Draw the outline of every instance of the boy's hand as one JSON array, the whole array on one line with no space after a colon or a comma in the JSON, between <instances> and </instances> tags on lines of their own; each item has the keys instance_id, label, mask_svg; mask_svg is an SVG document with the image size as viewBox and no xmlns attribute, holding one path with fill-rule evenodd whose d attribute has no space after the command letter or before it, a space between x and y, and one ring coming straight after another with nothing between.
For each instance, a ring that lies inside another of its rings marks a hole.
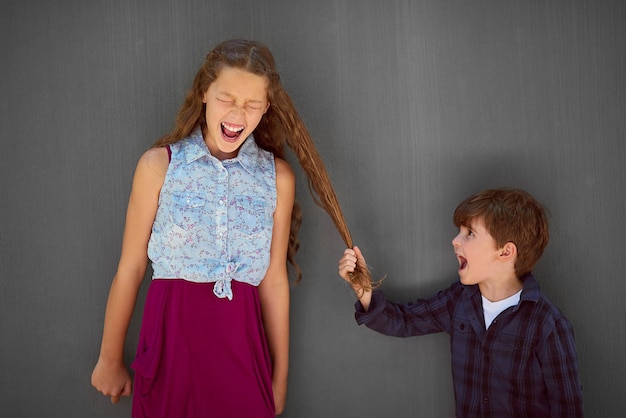
<instances>
[{"instance_id":1,"label":"boy's hand","mask_svg":"<svg viewBox=\"0 0 626 418\"><path fill-rule=\"evenodd\" d=\"M350 274L354 272L359 258L360 257L364 264L365 262L359 248L355 246L354 249L347 248L344 252L343 256L339 261L339 275L346 281L350 284Z\"/></svg>"},{"instance_id":2,"label":"boy's hand","mask_svg":"<svg viewBox=\"0 0 626 418\"><path fill-rule=\"evenodd\" d=\"M372 292L371 287L369 290L365 290L351 281L351 274L356 270L357 263L362 271L367 271L367 266L366 261L358 247L354 245L353 249L347 248L339 262L338 271L340 276L351 285L363 307L367 311L370 303Z\"/></svg>"}]
</instances>

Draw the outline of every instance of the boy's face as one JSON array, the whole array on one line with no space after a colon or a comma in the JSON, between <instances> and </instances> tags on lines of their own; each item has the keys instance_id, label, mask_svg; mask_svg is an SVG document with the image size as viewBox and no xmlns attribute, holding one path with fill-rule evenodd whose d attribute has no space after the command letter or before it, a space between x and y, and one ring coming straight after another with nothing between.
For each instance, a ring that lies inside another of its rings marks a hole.
<instances>
[{"instance_id":1,"label":"boy's face","mask_svg":"<svg viewBox=\"0 0 626 418\"><path fill-rule=\"evenodd\" d=\"M459 263L458 273L462 284L469 285L479 284L488 281L497 280L501 272L501 263L499 262L501 251L497 246L495 239L491 236L485 228L482 219L476 219L471 221L469 226L461 226L459 229L459 234L452 240L452 244Z\"/></svg>"}]
</instances>

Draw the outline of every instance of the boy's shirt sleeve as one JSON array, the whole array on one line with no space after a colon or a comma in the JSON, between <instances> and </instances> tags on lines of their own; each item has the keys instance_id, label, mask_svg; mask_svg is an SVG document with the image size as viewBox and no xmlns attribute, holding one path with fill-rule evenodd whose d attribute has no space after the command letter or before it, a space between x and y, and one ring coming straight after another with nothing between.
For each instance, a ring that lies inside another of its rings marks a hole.
<instances>
[{"instance_id":1,"label":"boy's shirt sleeve","mask_svg":"<svg viewBox=\"0 0 626 418\"><path fill-rule=\"evenodd\" d=\"M398 303L390 301L380 289L376 289L373 293L369 308L366 313L358 300L355 305L355 319L359 325L364 325L369 328L385 335L401 337L416 336L440 332L448 332L452 326L452 318L458 296L462 289L460 283L455 283L448 288L439 292L427 299L419 299L414 302L406 303Z\"/></svg>"},{"instance_id":2,"label":"boy's shirt sleeve","mask_svg":"<svg viewBox=\"0 0 626 418\"><path fill-rule=\"evenodd\" d=\"M573 328L567 319L562 317L555 322L553 332L549 334L538 354L543 365L542 370L550 404L550 417L583 417L583 410L582 391L578 373L577 360Z\"/></svg>"}]
</instances>

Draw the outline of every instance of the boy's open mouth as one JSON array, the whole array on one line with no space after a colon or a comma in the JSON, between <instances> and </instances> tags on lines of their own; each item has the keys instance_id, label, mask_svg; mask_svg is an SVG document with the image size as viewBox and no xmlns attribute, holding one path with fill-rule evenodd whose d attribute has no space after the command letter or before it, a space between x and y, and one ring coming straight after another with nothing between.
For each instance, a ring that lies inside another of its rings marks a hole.
<instances>
[{"instance_id":1,"label":"boy's open mouth","mask_svg":"<svg viewBox=\"0 0 626 418\"><path fill-rule=\"evenodd\" d=\"M467 265L467 260L463 257L457 254L457 258L459 263L459 270L463 270Z\"/></svg>"},{"instance_id":2,"label":"boy's open mouth","mask_svg":"<svg viewBox=\"0 0 626 418\"><path fill-rule=\"evenodd\" d=\"M229 142L234 142L238 140L245 127L240 125L234 125L222 122L221 127L222 135L225 140Z\"/></svg>"}]
</instances>

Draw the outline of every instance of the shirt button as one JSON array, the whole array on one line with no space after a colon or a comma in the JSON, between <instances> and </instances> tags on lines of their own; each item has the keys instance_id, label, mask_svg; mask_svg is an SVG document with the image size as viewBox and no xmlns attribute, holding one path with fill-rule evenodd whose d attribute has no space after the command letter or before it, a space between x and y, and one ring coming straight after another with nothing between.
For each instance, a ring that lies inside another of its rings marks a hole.
<instances>
[{"instance_id":1,"label":"shirt button","mask_svg":"<svg viewBox=\"0 0 626 418\"><path fill-rule=\"evenodd\" d=\"M489 402L488 398L485 397L483 400L484 405L485 404L488 404Z\"/></svg>"},{"instance_id":2,"label":"shirt button","mask_svg":"<svg viewBox=\"0 0 626 418\"><path fill-rule=\"evenodd\" d=\"M219 205L223 205L224 204L224 200L222 199L221 199L218 201Z\"/></svg>"}]
</instances>

